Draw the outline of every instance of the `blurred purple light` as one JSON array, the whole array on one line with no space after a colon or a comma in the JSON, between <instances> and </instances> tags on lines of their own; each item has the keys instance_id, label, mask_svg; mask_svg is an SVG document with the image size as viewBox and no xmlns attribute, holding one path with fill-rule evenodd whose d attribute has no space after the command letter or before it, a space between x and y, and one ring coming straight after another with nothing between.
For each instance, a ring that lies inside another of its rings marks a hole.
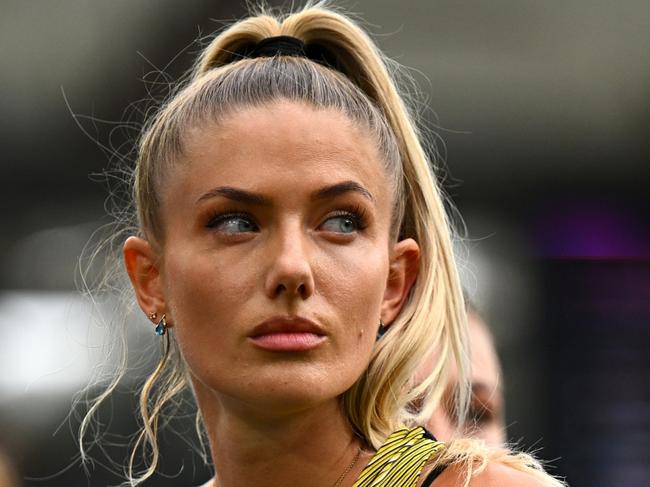
<instances>
[{"instance_id":1,"label":"blurred purple light","mask_svg":"<svg viewBox=\"0 0 650 487\"><path fill-rule=\"evenodd\" d=\"M577 204L573 203L549 208L537 220L534 231L536 247L542 257L577 258L647 258L650 254L650 238L647 222L630 211L596 204L583 203Z\"/></svg>"}]
</instances>

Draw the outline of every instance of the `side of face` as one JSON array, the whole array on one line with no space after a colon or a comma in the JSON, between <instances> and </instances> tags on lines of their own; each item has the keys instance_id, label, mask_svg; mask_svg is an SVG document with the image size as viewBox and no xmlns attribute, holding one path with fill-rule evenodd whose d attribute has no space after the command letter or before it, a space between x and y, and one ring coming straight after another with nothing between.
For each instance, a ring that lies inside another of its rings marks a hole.
<instances>
[{"instance_id":1,"label":"side of face","mask_svg":"<svg viewBox=\"0 0 650 487\"><path fill-rule=\"evenodd\" d=\"M488 444L497 445L503 444L506 439L505 430L503 389L499 361L488 327L476 313L468 313L469 338L471 355L471 380L472 394L464 434L485 440ZM453 404L454 391L458 383L457 370L452 367L446 391L440 406L436 409L427 423L427 427L441 440L448 441L457 435L455 412ZM426 373L431 370L435 358L433 353L423 365L420 375Z\"/></svg>"},{"instance_id":2,"label":"side of face","mask_svg":"<svg viewBox=\"0 0 650 487\"><path fill-rule=\"evenodd\" d=\"M396 317L417 275L418 245L411 239L393 244L389 241L392 199L381 159L373 139L339 112L314 108L294 102L280 101L267 106L243 109L217 124L191 129L186 141L186 157L167 174L161 190L164 241L158 254L144 241L132 240L125 245L125 260L141 306L145 312L165 310L198 393L268 411L287 411L334 399L350 387L368 366L380 317L388 324ZM277 319L308 321L318 328L318 343L303 350L270 350L260 346L255 333Z\"/></svg>"}]
</instances>

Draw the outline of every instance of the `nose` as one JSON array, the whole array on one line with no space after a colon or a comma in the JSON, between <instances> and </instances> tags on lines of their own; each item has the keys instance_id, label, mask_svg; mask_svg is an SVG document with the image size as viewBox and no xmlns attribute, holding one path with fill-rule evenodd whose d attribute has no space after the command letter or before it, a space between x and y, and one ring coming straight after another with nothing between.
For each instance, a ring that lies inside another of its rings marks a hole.
<instances>
[{"instance_id":1,"label":"nose","mask_svg":"<svg viewBox=\"0 0 650 487\"><path fill-rule=\"evenodd\" d=\"M306 299L314 293L314 280L311 265L307 251L304 233L297 229L281 231L272 240L271 246L274 250L269 253L269 270L267 274L265 286L267 295L273 300L286 295L289 299Z\"/></svg>"}]
</instances>

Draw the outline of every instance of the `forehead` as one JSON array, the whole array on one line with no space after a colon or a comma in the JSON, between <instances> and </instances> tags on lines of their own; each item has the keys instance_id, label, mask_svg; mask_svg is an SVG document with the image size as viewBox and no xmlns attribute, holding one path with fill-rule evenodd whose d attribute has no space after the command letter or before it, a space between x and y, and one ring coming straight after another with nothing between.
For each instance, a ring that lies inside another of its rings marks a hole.
<instances>
[{"instance_id":1,"label":"forehead","mask_svg":"<svg viewBox=\"0 0 650 487\"><path fill-rule=\"evenodd\" d=\"M357 125L344 114L334 109L319 109L298 102L280 101L269 105L240 109L216 123L190 129L185 138L184 163L177 165L174 170L178 176L197 183L207 183L205 172L210 171L222 183L241 183L252 189L262 189L268 183L284 181L284 186L303 186L324 180L353 179L374 188L368 188L373 194L385 193L388 182L376 142L366 129Z\"/></svg>"}]
</instances>

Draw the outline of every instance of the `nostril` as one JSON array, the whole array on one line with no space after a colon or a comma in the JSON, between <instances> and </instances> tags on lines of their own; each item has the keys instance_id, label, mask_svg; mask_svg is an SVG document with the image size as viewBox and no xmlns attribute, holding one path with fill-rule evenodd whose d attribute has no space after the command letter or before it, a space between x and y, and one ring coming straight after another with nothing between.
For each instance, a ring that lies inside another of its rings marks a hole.
<instances>
[{"instance_id":1,"label":"nostril","mask_svg":"<svg viewBox=\"0 0 650 487\"><path fill-rule=\"evenodd\" d=\"M298 294L300 294L300 296L305 297L307 296L307 289L304 283L300 285L298 289Z\"/></svg>"},{"instance_id":2,"label":"nostril","mask_svg":"<svg viewBox=\"0 0 650 487\"><path fill-rule=\"evenodd\" d=\"M297 285L288 285L284 283L281 283L276 286L275 293L277 297L283 294L291 294L296 296L305 297L308 295L308 289L304 282Z\"/></svg>"}]
</instances>

